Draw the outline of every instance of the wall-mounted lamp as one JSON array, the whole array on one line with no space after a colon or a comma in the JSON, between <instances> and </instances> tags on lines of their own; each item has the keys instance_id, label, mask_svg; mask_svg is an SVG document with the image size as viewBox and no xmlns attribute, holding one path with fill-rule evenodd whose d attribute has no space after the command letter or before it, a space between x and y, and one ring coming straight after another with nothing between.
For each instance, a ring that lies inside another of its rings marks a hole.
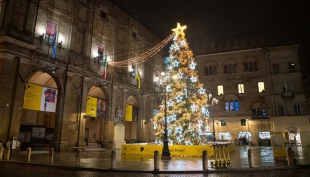
<instances>
[{"instance_id":1,"label":"wall-mounted lamp","mask_svg":"<svg viewBox=\"0 0 310 177\"><path fill-rule=\"evenodd\" d=\"M44 32L43 34L39 36L40 43L42 44L43 42L44 36Z\"/></svg>"},{"instance_id":2,"label":"wall-mounted lamp","mask_svg":"<svg viewBox=\"0 0 310 177\"><path fill-rule=\"evenodd\" d=\"M57 44L58 50L60 50L62 45L62 40L61 42Z\"/></svg>"}]
</instances>

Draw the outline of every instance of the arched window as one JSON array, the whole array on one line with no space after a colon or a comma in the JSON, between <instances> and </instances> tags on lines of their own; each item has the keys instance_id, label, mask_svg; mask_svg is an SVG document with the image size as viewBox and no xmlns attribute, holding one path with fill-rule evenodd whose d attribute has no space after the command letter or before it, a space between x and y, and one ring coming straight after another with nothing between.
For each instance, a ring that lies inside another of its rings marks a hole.
<instances>
[{"instance_id":1,"label":"arched window","mask_svg":"<svg viewBox=\"0 0 310 177\"><path fill-rule=\"evenodd\" d=\"M258 71L258 65L256 61L254 63L254 71Z\"/></svg>"},{"instance_id":2,"label":"arched window","mask_svg":"<svg viewBox=\"0 0 310 177\"><path fill-rule=\"evenodd\" d=\"M258 108L257 110L257 114L258 118L262 118L262 112L261 108Z\"/></svg>"},{"instance_id":3,"label":"arched window","mask_svg":"<svg viewBox=\"0 0 310 177\"><path fill-rule=\"evenodd\" d=\"M217 67L215 66L213 66L213 75L217 75Z\"/></svg>"},{"instance_id":4,"label":"arched window","mask_svg":"<svg viewBox=\"0 0 310 177\"><path fill-rule=\"evenodd\" d=\"M249 64L249 72L252 72L253 70L253 63L251 61Z\"/></svg>"},{"instance_id":5,"label":"arched window","mask_svg":"<svg viewBox=\"0 0 310 177\"><path fill-rule=\"evenodd\" d=\"M228 73L231 74L232 72L232 65L230 63L228 66Z\"/></svg>"},{"instance_id":6,"label":"arched window","mask_svg":"<svg viewBox=\"0 0 310 177\"><path fill-rule=\"evenodd\" d=\"M235 111L239 111L239 104L238 100L235 100Z\"/></svg>"},{"instance_id":7,"label":"arched window","mask_svg":"<svg viewBox=\"0 0 310 177\"><path fill-rule=\"evenodd\" d=\"M252 110L252 117L253 119L257 118L257 116L256 109L254 107Z\"/></svg>"},{"instance_id":8,"label":"arched window","mask_svg":"<svg viewBox=\"0 0 310 177\"><path fill-rule=\"evenodd\" d=\"M208 76L209 74L208 67L205 67L205 76Z\"/></svg>"},{"instance_id":9,"label":"arched window","mask_svg":"<svg viewBox=\"0 0 310 177\"><path fill-rule=\"evenodd\" d=\"M234 103L231 99L230 102L230 111L234 111Z\"/></svg>"},{"instance_id":10,"label":"arched window","mask_svg":"<svg viewBox=\"0 0 310 177\"><path fill-rule=\"evenodd\" d=\"M262 111L263 118L267 118L267 109L265 108L263 108Z\"/></svg>"},{"instance_id":11,"label":"arched window","mask_svg":"<svg viewBox=\"0 0 310 177\"><path fill-rule=\"evenodd\" d=\"M213 75L212 65L211 67L210 65L209 70L209 75Z\"/></svg>"},{"instance_id":12,"label":"arched window","mask_svg":"<svg viewBox=\"0 0 310 177\"><path fill-rule=\"evenodd\" d=\"M227 100L225 102L225 111L229 111L229 104Z\"/></svg>"},{"instance_id":13,"label":"arched window","mask_svg":"<svg viewBox=\"0 0 310 177\"><path fill-rule=\"evenodd\" d=\"M228 69L227 65L224 65L224 74L228 74Z\"/></svg>"},{"instance_id":14,"label":"arched window","mask_svg":"<svg viewBox=\"0 0 310 177\"><path fill-rule=\"evenodd\" d=\"M248 64L246 63L244 63L244 72L248 72Z\"/></svg>"},{"instance_id":15,"label":"arched window","mask_svg":"<svg viewBox=\"0 0 310 177\"><path fill-rule=\"evenodd\" d=\"M237 65L235 64L233 64L233 73L237 73Z\"/></svg>"}]
</instances>

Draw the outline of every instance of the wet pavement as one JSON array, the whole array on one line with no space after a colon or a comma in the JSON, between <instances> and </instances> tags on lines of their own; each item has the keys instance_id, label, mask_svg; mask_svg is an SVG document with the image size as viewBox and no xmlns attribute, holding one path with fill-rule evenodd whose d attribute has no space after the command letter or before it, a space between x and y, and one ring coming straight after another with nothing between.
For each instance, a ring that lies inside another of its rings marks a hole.
<instances>
[{"instance_id":1,"label":"wet pavement","mask_svg":"<svg viewBox=\"0 0 310 177\"><path fill-rule=\"evenodd\" d=\"M102 171L125 172L154 172L154 156L130 155L121 155L120 150L116 150L116 168L111 171L111 151L100 148L86 148L86 152L81 152L81 158L80 165L77 165L76 160L76 152L60 152L62 153L55 152L53 165L49 163L49 154L48 150L32 151L30 162L26 162L26 151L22 151L18 154L12 154L10 160L0 160L0 166L6 163L22 164L42 166L46 167L51 166L54 168L68 169L72 169L86 171ZM232 164L232 168L211 168L210 162L214 161L214 158L209 158L208 165L209 163L208 172L210 173L227 172L241 172L286 169L292 169L304 166L310 167L310 147L293 147L294 153L297 160L297 165L294 167L289 167L286 162L281 162L275 163L272 148L270 147L263 147L239 146L236 151L230 153L230 156ZM206 172L203 168L202 157L186 157L172 156L171 160L159 160L159 173L163 172L168 173L201 173ZM249 168L248 155L248 148L252 149L254 160L254 168Z\"/></svg>"}]
</instances>

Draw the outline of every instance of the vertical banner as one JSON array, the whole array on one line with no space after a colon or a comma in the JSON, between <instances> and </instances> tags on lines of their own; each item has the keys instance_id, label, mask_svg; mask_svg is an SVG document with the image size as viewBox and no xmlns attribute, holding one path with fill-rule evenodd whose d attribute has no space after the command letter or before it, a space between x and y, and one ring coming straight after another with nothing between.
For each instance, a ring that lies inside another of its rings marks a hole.
<instances>
[{"instance_id":1,"label":"vertical banner","mask_svg":"<svg viewBox=\"0 0 310 177\"><path fill-rule=\"evenodd\" d=\"M54 112L56 111L57 95L58 92L57 89L50 88L44 87L43 88L41 99L41 103L40 108L41 111Z\"/></svg>"},{"instance_id":2,"label":"vertical banner","mask_svg":"<svg viewBox=\"0 0 310 177\"><path fill-rule=\"evenodd\" d=\"M106 102L102 99L98 98L97 101L97 117L104 118L106 117L105 111L106 107Z\"/></svg>"},{"instance_id":3,"label":"vertical banner","mask_svg":"<svg viewBox=\"0 0 310 177\"><path fill-rule=\"evenodd\" d=\"M96 117L97 115L97 98L89 96L88 95L87 100L86 115L90 115L92 117Z\"/></svg>"},{"instance_id":4,"label":"vertical banner","mask_svg":"<svg viewBox=\"0 0 310 177\"><path fill-rule=\"evenodd\" d=\"M128 104L126 106L126 114L125 121L132 121L132 111L133 113L132 109L133 111L133 106Z\"/></svg>"},{"instance_id":5,"label":"vertical banner","mask_svg":"<svg viewBox=\"0 0 310 177\"><path fill-rule=\"evenodd\" d=\"M25 109L36 110L40 110L40 106L42 94L43 88L44 87L33 84L27 84L25 88L24 101L23 108Z\"/></svg>"}]
</instances>

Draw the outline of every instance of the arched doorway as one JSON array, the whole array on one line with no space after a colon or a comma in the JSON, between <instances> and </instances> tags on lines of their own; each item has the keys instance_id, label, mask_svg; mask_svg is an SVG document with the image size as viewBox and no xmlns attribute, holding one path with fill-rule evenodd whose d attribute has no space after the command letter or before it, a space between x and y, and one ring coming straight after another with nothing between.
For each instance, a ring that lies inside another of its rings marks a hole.
<instances>
[{"instance_id":1,"label":"arched doorway","mask_svg":"<svg viewBox=\"0 0 310 177\"><path fill-rule=\"evenodd\" d=\"M106 95L106 90L99 87L94 86L89 89L87 100L86 110L86 114L84 117L85 122L84 139L85 145L87 145L90 147L99 147L103 139L104 125L104 121L107 117L107 111L106 113L108 102L107 104L108 99Z\"/></svg>"},{"instance_id":2,"label":"arched doorway","mask_svg":"<svg viewBox=\"0 0 310 177\"><path fill-rule=\"evenodd\" d=\"M127 98L126 104L126 108L125 123L125 139L126 143L133 143L137 142L138 136L138 124L140 120L139 119L139 101L135 96L131 95Z\"/></svg>"},{"instance_id":3,"label":"arched doorway","mask_svg":"<svg viewBox=\"0 0 310 177\"><path fill-rule=\"evenodd\" d=\"M52 142L54 137L54 131L56 119L56 107L57 103L58 87L55 81L51 75L55 73L50 73L39 71L31 76L27 83L25 87L23 107L22 111L22 115L18 139L21 143L21 148L31 147L35 149L48 148Z\"/></svg>"}]
</instances>

